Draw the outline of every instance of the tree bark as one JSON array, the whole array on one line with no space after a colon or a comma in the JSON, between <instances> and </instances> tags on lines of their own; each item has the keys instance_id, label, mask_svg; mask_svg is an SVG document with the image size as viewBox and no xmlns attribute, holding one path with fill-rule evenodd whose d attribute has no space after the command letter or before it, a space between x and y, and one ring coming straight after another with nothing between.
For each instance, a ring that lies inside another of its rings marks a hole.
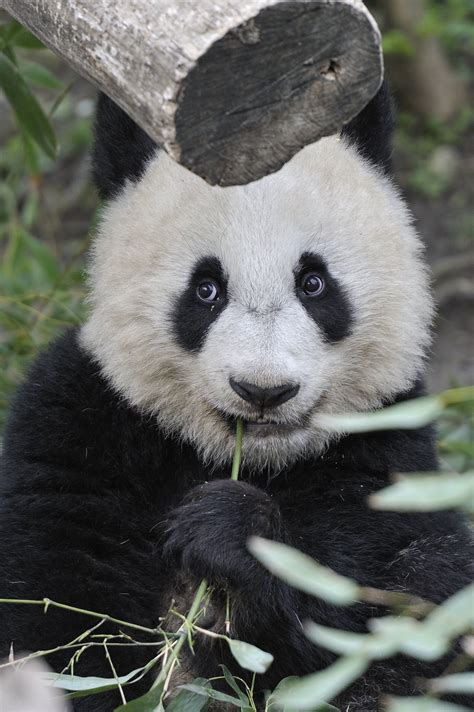
<instances>
[{"instance_id":1,"label":"tree bark","mask_svg":"<svg viewBox=\"0 0 474 712\"><path fill-rule=\"evenodd\" d=\"M149 135L165 148L173 158L213 184L228 185L247 183L280 169L302 146L337 131L367 104L381 84L383 70L378 27L361 0L301 0L297 2L276 2L272 0L103 0L0 0L0 5L121 106Z\"/></svg>"}]
</instances>

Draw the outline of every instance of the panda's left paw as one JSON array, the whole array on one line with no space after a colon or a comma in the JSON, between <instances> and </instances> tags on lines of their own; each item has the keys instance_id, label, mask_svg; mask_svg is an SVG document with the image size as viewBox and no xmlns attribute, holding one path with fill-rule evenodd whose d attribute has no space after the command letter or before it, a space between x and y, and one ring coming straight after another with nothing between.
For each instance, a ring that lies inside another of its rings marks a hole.
<instances>
[{"instance_id":1,"label":"panda's left paw","mask_svg":"<svg viewBox=\"0 0 474 712\"><path fill-rule=\"evenodd\" d=\"M282 540L283 530L278 504L265 492L247 483L228 480L215 480L195 487L185 497L182 504L170 513L167 523L164 553L185 573L221 586L242 589L255 586L256 579L264 573L260 566L249 554L246 547L248 538L253 535Z\"/></svg>"}]
</instances>

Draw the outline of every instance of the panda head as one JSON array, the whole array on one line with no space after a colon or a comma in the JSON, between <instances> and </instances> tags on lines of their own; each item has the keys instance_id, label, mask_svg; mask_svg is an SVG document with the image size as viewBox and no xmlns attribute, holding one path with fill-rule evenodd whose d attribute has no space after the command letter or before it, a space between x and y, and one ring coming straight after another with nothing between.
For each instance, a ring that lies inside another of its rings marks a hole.
<instances>
[{"instance_id":1,"label":"panda head","mask_svg":"<svg viewBox=\"0 0 474 712\"><path fill-rule=\"evenodd\" d=\"M373 409L408 389L420 375L428 341L432 307L420 244L406 208L387 175L390 157L390 119L385 88L339 136L324 138L300 152L278 172L246 186L214 188L175 163L105 97L99 105L94 162L96 180L106 203L90 264L91 314L82 331L82 344L98 360L107 379L132 405L155 417L166 432L194 444L206 461L221 465L232 457L237 417L245 421L244 458L249 467L278 469L299 458L322 452L330 437L319 424L321 414Z\"/></svg>"}]
</instances>

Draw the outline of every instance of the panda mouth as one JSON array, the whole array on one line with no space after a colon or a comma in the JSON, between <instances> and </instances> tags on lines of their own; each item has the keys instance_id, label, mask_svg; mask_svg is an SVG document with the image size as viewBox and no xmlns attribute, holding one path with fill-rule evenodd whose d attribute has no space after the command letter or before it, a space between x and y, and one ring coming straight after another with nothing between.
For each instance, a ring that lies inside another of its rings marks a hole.
<instances>
[{"instance_id":1,"label":"panda mouth","mask_svg":"<svg viewBox=\"0 0 474 712\"><path fill-rule=\"evenodd\" d=\"M292 432L301 426L286 424L264 419L259 419L255 420L243 420L244 428L244 433L249 435L258 437L281 436Z\"/></svg>"},{"instance_id":2,"label":"panda mouth","mask_svg":"<svg viewBox=\"0 0 474 712\"><path fill-rule=\"evenodd\" d=\"M254 420L243 420L245 430L251 432L255 432L261 430L279 429L280 430L292 430L297 426L277 422L269 419L263 418L259 418Z\"/></svg>"},{"instance_id":3,"label":"panda mouth","mask_svg":"<svg viewBox=\"0 0 474 712\"><path fill-rule=\"evenodd\" d=\"M295 431L304 427L305 423L302 421L300 422L286 423L262 416L253 418L241 418L244 426L244 433L248 435L259 437L281 436ZM220 411L220 416L224 418L234 433L238 417L233 415L230 415Z\"/></svg>"},{"instance_id":4,"label":"panda mouth","mask_svg":"<svg viewBox=\"0 0 474 712\"><path fill-rule=\"evenodd\" d=\"M214 406L214 410L222 420L226 422L232 434L235 435L237 421L241 420L244 426L244 433L252 437L261 438L272 437L284 437L309 428L311 425L312 417L316 409L323 403L326 398L326 392L323 392L315 401L311 408L302 413L299 418L288 421L277 420L262 412L258 414L248 416L232 414Z\"/></svg>"}]
</instances>

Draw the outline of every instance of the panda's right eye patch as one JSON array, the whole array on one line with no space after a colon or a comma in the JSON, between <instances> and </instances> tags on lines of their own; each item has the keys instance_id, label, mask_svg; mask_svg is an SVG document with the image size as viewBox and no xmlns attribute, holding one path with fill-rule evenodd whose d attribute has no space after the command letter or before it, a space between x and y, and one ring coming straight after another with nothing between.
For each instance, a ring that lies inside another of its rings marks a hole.
<instances>
[{"instance_id":1,"label":"panda's right eye patch","mask_svg":"<svg viewBox=\"0 0 474 712\"><path fill-rule=\"evenodd\" d=\"M332 274L322 257L314 253L307 252L302 255L295 271L295 290L298 298L310 317L316 322L329 343L336 343L348 336L351 332L354 319L353 312L349 298L342 286Z\"/></svg>"},{"instance_id":2,"label":"panda's right eye patch","mask_svg":"<svg viewBox=\"0 0 474 712\"><path fill-rule=\"evenodd\" d=\"M227 280L220 262L216 257L205 257L196 264L189 279L185 290L179 297L175 305L172 315L172 319L176 340L183 348L191 352L197 352L203 345L209 328L222 312L227 304Z\"/></svg>"}]
</instances>

